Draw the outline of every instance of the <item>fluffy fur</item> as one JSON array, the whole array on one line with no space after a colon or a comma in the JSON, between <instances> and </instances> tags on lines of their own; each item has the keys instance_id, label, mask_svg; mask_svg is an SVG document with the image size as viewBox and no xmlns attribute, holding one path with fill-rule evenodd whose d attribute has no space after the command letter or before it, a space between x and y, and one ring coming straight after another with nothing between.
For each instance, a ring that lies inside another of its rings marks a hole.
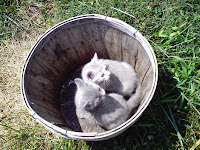
<instances>
[{"instance_id":1,"label":"fluffy fur","mask_svg":"<svg viewBox=\"0 0 200 150\"><path fill-rule=\"evenodd\" d=\"M128 119L132 109L136 108L139 105L141 97L141 87L139 83L138 81L138 83L134 95L133 93L127 102L121 95L114 93L106 94L104 90L99 86L98 85L91 82L85 82L81 79L77 78L74 81L77 86L77 90L75 96L76 112L78 117L82 118L86 118L88 120L92 122L95 122L105 129L109 130L114 128L118 126L124 122Z\"/></svg>"},{"instance_id":2,"label":"fluffy fur","mask_svg":"<svg viewBox=\"0 0 200 150\"><path fill-rule=\"evenodd\" d=\"M93 58L92 58L90 62L85 65L82 70L82 77L84 81L90 81L97 84L107 91L120 94L124 96L130 96L134 91L137 85L138 81L138 79L135 71L131 65L125 62L121 62L112 60L104 59L98 59L96 52Z\"/></svg>"}]
</instances>

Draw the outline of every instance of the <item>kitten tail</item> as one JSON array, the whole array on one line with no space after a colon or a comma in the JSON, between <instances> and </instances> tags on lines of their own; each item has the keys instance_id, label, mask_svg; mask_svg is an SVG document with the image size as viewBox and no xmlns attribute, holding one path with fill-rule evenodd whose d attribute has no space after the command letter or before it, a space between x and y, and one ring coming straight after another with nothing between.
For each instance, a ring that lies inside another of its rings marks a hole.
<instances>
[{"instance_id":1,"label":"kitten tail","mask_svg":"<svg viewBox=\"0 0 200 150\"><path fill-rule=\"evenodd\" d=\"M138 80L137 85L135 92L135 93L132 94L127 103L129 108L131 109L135 108L139 105L141 101L141 97L142 91L140 82Z\"/></svg>"}]
</instances>

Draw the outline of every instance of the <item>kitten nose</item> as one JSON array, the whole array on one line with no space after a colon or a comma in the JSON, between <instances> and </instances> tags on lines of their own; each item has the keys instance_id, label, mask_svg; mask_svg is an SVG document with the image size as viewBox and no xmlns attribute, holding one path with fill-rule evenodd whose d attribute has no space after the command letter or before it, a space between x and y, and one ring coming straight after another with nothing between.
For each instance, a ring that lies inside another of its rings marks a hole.
<instances>
[{"instance_id":1,"label":"kitten nose","mask_svg":"<svg viewBox=\"0 0 200 150\"><path fill-rule=\"evenodd\" d=\"M105 99L105 98L104 94L102 97L101 95L101 100Z\"/></svg>"}]
</instances>

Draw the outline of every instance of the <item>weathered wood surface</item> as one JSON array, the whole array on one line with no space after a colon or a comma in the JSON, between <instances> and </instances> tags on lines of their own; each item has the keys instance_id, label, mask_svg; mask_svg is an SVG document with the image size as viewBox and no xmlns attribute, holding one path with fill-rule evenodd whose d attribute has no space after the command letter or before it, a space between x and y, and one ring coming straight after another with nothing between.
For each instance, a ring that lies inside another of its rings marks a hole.
<instances>
[{"instance_id":1,"label":"weathered wood surface","mask_svg":"<svg viewBox=\"0 0 200 150\"><path fill-rule=\"evenodd\" d=\"M121 45L122 47L122 36L121 38L122 32L119 31L115 29L111 28L106 32L106 33L104 41L105 41L105 45L108 52L108 54L110 57L110 59L121 61L122 61L122 50Z\"/></svg>"},{"instance_id":2,"label":"weathered wood surface","mask_svg":"<svg viewBox=\"0 0 200 150\"><path fill-rule=\"evenodd\" d=\"M90 50L89 54L90 58L93 57L93 53L91 53L91 51L96 52L98 53L100 57L107 58L108 58L108 53L105 44L105 35L107 31L109 28L109 26L103 24L93 23L94 24L90 24L84 25L80 27L82 34L83 38L85 39L85 43L89 49Z\"/></svg>"},{"instance_id":3,"label":"weathered wood surface","mask_svg":"<svg viewBox=\"0 0 200 150\"><path fill-rule=\"evenodd\" d=\"M104 132L105 130L98 126L90 123L86 120L81 119L76 116L74 101L75 88L74 85L70 88L68 87L61 91L63 83L67 79L66 77L73 73L76 69L90 61L96 51L99 57L104 58L109 58L115 60L128 62L130 64L134 67L142 84L142 103L145 101L147 96L150 91L152 84L153 72L150 59L145 50L139 41L127 34L119 30L104 24L98 23L91 23L89 24L83 24L79 26L75 26L70 28L63 28L62 32L59 32L51 37L48 37L45 45L38 50L37 55L34 56L28 77L27 85L28 93L30 100L30 104L34 111L36 112L47 121L67 125L72 131L93 132ZM61 100L59 102L59 95L60 94ZM74 80L74 76L70 78Z\"/></svg>"},{"instance_id":4,"label":"weathered wood surface","mask_svg":"<svg viewBox=\"0 0 200 150\"><path fill-rule=\"evenodd\" d=\"M135 39L123 33L122 36L122 61L127 62L133 66L135 69L135 65L137 60L138 48L139 42Z\"/></svg>"},{"instance_id":5,"label":"weathered wood surface","mask_svg":"<svg viewBox=\"0 0 200 150\"><path fill-rule=\"evenodd\" d=\"M135 67L135 69L139 78L141 82L142 88L142 103L144 100L145 95L148 95L150 91L149 91L152 85L152 78L153 78L152 74L153 72L151 63L149 58L145 50L142 46L143 45L139 44L138 47L137 59Z\"/></svg>"}]
</instances>

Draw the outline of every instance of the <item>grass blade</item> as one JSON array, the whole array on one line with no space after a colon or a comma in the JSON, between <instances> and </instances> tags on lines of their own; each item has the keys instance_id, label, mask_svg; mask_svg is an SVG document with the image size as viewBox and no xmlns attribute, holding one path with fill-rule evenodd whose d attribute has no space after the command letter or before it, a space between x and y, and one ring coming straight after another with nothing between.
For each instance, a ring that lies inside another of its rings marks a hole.
<instances>
[{"instance_id":1,"label":"grass blade","mask_svg":"<svg viewBox=\"0 0 200 150\"><path fill-rule=\"evenodd\" d=\"M0 122L0 126L2 126L9 129L13 130L18 133L20 133L20 131L13 128L4 124L1 124Z\"/></svg>"},{"instance_id":2,"label":"grass blade","mask_svg":"<svg viewBox=\"0 0 200 150\"><path fill-rule=\"evenodd\" d=\"M169 112L170 110L170 114L172 118L172 120L167 113L162 106L163 105L160 105L165 114L172 125L177 133L177 136L180 142L182 147L183 147L183 140L182 142L183 139L179 131L175 121L171 110L169 106L168 104L168 106Z\"/></svg>"},{"instance_id":3,"label":"grass blade","mask_svg":"<svg viewBox=\"0 0 200 150\"><path fill-rule=\"evenodd\" d=\"M187 100L191 107L192 106L196 112L200 115L200 113L197 109L192 103L183 93L182 91L181 94L186 100Z\"/></svg>"},{"instance_id":4,"label":"grass blade","mask_svg":"<svg viewBox=\"0 0 200 150\"><path fill-rule=\"evenodd\" d=\"M172 120L173 123L176 128L177 132L177 135L182 146L183 146L183 144L182 139L183 139L179 131L176 123L174 118L170 107L169 104L167 104L168 108L169 109Z\"/></svg>"},{"instance_id":5,"label":"grass blade","mask_svg":"<svg viewBox=\"0 0 200 150\"><path fill-rule=\"evenodd\" d=\"M16 25L21 28L22 28L17 22L10 17L6 15L5 16L5 17Z\"/></svg>"}]
</instances>

